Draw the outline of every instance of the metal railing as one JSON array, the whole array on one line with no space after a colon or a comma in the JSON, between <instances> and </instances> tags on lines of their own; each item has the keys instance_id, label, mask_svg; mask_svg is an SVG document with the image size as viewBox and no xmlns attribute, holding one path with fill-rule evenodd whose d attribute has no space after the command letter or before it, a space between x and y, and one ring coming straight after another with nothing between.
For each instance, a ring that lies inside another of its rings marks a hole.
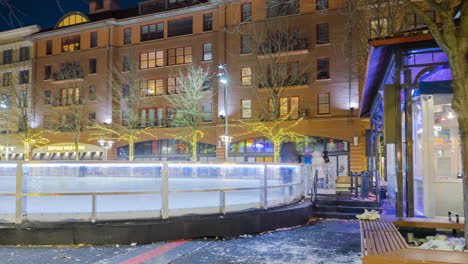
<instances>
[{"instance_id":1,"label":"metal railing","mask_svg":"<svg viewBox=\"0 0 468 264\"><path fill-rule=\"evenodd\" d=\"M362 171L361 173L355 172L351 172L350 183L350 191L356 198L360 197L362 199L368 199L370 194L375 195L377 202L380 202L380 194L379 196L380 188L379 177L376 171Z\"/></svg>"},{"instance_id":2,"label":"metal railing","mask_svg":"<svg viewBox=\"0 0 468 264\"><path fill-rule=\"evenodd\" d=\"M230 212L258 208L266 209L290 203L304 198L312 183L309 179L310 169L300 164L234 163L167 162L89 161L85 162L57 161L40 162L36 161L24 162L0 162L0 182L4 183L0 191L0 203L5 206L3 211L0 207L0 220L18 223L29 221L46 221L83 220L88 221L145 218L165 218L189 214L209 214Z\"/></svg>"}]
</instances>

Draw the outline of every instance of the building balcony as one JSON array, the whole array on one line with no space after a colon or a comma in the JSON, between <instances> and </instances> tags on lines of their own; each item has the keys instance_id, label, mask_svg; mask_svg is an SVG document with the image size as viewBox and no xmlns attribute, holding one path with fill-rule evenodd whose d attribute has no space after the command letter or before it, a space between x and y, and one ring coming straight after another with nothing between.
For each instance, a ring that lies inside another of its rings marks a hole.
<instances>
[{"instance_id":1,"label":"building balcony","mask_svg":"<svg viewBox=\"0 0 468 264\"><path fill-rule=\"evenodd\" d=\"M258 55L260 56L269 54L288 53L300 51L308 51L309 45L307 38L298 38L296 39L287 39L283 41L274 40L270 41L266 41L258 46Z\"/></svg>"},{"instance_id":2,"label":"building balcony","mask_svg":"<svg viewBox=\"0 0 468 264\"><path fill-rule=\"evenodd\" d=\"M82 105L84 100L84 98L83 97L79 97L78 99L67 99L59 97L52 100L52 104L50 104L54 107L60 107L75 106Z\"/></svg>"},{"instance_id":3,"label":"building balcony","mask_svg":"<svg viewBox=\"0 0 468 264\"><path fill-rule=\"evenodd\" d=\"M260 82L258 86L259 88L278 87L286 87L297 86L308 85L310 82L310 74L306 73L305 72L302 76L291 78L274 80L273 78L269 78L269 80L264 82Z\"/></svg>"}]
</instances>

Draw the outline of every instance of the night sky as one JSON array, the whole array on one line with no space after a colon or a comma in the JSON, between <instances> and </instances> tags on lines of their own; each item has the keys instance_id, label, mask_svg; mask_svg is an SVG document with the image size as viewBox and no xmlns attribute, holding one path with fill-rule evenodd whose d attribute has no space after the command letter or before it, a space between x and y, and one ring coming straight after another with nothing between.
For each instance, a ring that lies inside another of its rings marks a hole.
<instances>
[{"instance_id":1,"label":"night sky","mask_svg":"<svg viewBox=\"0 0 468 264\"><path fill-rule=\"evenodd\" d=\"M27 26L37 24L43 29L53 27L63 15L71 11L80 11L87 14L88 10L88 0L7 0L15 9L14 11L18 18L13 20L9 19L8 10L1 2L5 0L0 0L0 27L0 31L9 30L23 26ZM141 0L119 0L121 7L127 7L136 6Z\"/></svg>"}]
</instances>

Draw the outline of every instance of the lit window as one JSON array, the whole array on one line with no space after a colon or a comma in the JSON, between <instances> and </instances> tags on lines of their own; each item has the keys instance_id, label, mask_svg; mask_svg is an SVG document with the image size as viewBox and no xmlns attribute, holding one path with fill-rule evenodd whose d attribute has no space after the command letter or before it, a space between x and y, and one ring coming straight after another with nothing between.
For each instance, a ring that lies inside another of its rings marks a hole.
<instances>
[{"instance_id":1,"label":"lit window","mask_svg":"<svg viewBox=\"0 0 468 264\"><path fill-rule=\"evenodd\" d=\"M186 47L181 47L167 50L168 56L168 65L184 64L193 62L192 61L192 49L191 45Z\"/></svg>"},{"instance_id":2,"label":"lit window","mask_svg":"<svg viewBox=\"0 0 468 264\"><path fill-rule=\"evenodd\" d=\"M3 73L2 85L5 87L7 86L11 86L12 84L12 72L7 72Z\"/></svg>"},{"instance_id":3,"label":"lit window","mask_svg":"<svg viewBox=\"0 0 468 264\"><path fill-rule=\"evenodd\" d=\"M203 17L203 31L211 31L213 28L213 17L212 13L208 13L210 14L204 14Z\"/></svg>"},{"instance_id":4,"label":"lit window","mask_svg":"<svg viewBox=\"0 0 468 264\"><path fill-rule=\"evenodd\" d=\"M284 98L280 98L280 117L282 118L286 118L288 115L288 98L286 98L282 97Z\"/></svg>"},{"instance_id":5,"label":"lit window","mask_svg":"<svg viewBox=\"0 0 468 264\"><path fill-rule=\"evenodd\" d=\"M76 36L66 37L62 38L62 52L71 52L76 50L80 50L80 36L78 35Z\"/></svg>"},{"instance_id":6,"label":"lit window","mask_svg":"<svg viewBox=\"0 0 468 264\"><path fill-rule=\"evenodd\" d=\"M157 79L155 85L156 95L160 95L164 94L164 86L163 79Z\"/></svg>"},{"instance_id":7,"label":"lit window","mask_svg":"<svg viewBox=\"0 0 468 264\"><path fill-rule=\"evenodd\" d=\"M88 19L82 15L78 14L72 14L62 19L59 23L57 27L58 28L72 25L88 22Z\"/></svg>"},{"instance_id":8,"label":"lit window","mask_svg":"<svg viewBox=\"0 0 468 264\"><path fill-rule=\"evenodd\" d=\"M317 44L324 44L329 42L329 24L327 23L323 23L321 24L317 24Z\"/></svg>"},{"instance_id":9,"label":"lit window","mask_svg":"<svg viewBox=\"0 0 468 264\"><path fill-rule=\"evenodd\" d=\"M299 97L290 97L290 118L293 119L298 119L299 117Z\"/></svg>"},{"instance_id":10,"label":"lit window","mask_svg":"<svg viewBox=\"0 0 468 264\"><path fill-rule=\"evenodd\" d=\"M155 95L155 80L145 80L140 82L140 96L151 96Z\"/></svg>"},{"instance_id":11,"label":"lit window","mask_svg":"<svg viewBox=\"0 0 468 264\"><path fill-rule=\"evenodd\" d=\"M246 54L251 53L251 35L249 34L247 35L241 35L241 54Z\"/></svg>"},{"instance_id":12,"label":"lit window","mask_svg":"<svg viewBox=\"0 0 468 264\"><path fill-rule=\"evenodd\" d=\"M251 21L251 3L241 4L241 22L246 22Z\"/></svg>"},{"instance_id":13,"label":"lit window","mask_svg":"<svg viewBox=\"0 0 468 264\"><path fill-rule=\"evenodd\" d=\"M241 118L246 119L251 118L251 100L241 100Z\"/></svg>"},{"instance_id":14,"label":"lit window","mask_svg":"<svg viewBox=\"0 0 468 264\"><path fill-rule=\"evenodd\" d=\"M252 72L251 71L251 67L243 67L241 71L241 85L245 86L249 86L252 85L251 79L252 75L251 77Z\"/></svg>"},{"instance_id":15,"label":"lit window","mask_svg":"<svg viewBox=\"0 0 468 264\"><path fill-rule=\"evenodd\" d=\"M211 61L212 59L212 44L210 43L206 43L204 44L203 45L203 61Z\"/></svg>"},{"instance_id":16,"label":"lit window","mask_svg":"<svg viewBox=\"0 0 468 264\"><path fill-rule=\"evenodd\" d=\"M385 36L387 36L389 32L389 28L388 19L386 18L376 18L370 20L369 24L370 38L375 38Z\"/></svg>"},{"instance_id":17,"label":"lit window","mask_svg":"<svg viewBox=\"0 0 468 264\"><path fill-rule=\"evenodd\" d=\"M140 54L140 68L143 69L158 67L160 67L164 66L164 53L161 49L160 51L155 51L143 53Z\"/></svg>"},{"instance_id":18,"label":"lit window","mask_svg":"<svg viewBox=\"0 0 468 264\"><path fill-rule=\"evenodd\" d=\"M61 103L64 107L66 105L79 104L79 100L80 94L79 88L63 88L65 89L61 89Z\"/></svg>"},{"instance_id":19,"label":"lit window","mask_svg":"<svg viewBox=\"0 0 468 264\"><path fill-rule=\"evenodd\" d=\"M330 94L328 93L319 93L318 98L318 114L330 114Z\"/></svg>"},{"instance_id":20,"label":"lit window","mask_svg":"<svg viewBox=\"0 0 468 264\"><path fill-rule=\"evenodd\" d=\"M144 41L158 39L164 38L164 23L160 23L147 25L141 26L141 41Z\"/></svg>"},{"instance_id":21,"label":"lit window","mask_svg":"<svg viewBox=\"0 0 468 264\"><path fill-rule=\"evenodd\" d=\"M1 95L1 99L0 103L4 104L6 107L6 109L11 109L12 105L12 96L8 94L3 94Z\"/></svg>"},{"instance_id":22,"label":"lit window","mask_svg":"<svg viewBox=\"0 0 468 264\"><path fill-rule=\"evenodd\" d=\"M329 58L320 58L318 59L317 60L317 79L328 79L330 78L329 65Z\"/></svg>"},{"instance_id":23,"label":"lit window","mask_svg":"<svg viewBox=\"0 0 468 264\"><path fill-rule=\"evenodd\" d=\"M183 89L182 84L182 77L178 76L180 77L171 77L167 78L168 92L170 94L179 93L183 92L182 89Z\"/></svg>"}]
</instances>

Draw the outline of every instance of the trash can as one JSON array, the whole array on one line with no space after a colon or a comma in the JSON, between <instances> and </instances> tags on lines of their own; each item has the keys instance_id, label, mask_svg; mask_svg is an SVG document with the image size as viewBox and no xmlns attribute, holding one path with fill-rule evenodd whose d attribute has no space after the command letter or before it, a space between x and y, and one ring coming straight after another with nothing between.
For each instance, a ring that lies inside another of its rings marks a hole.
<instances>
[{"instance_id":1,"label":"trash can","mask_svg":"<svg viewBox=\"0 0 468 264\"><path fill-rule=\"evenodd\" d=\"M385 200L387 195L387 189L385 188L380 188L380 198L381 200Z\"/></svg>"}]
</instances>

